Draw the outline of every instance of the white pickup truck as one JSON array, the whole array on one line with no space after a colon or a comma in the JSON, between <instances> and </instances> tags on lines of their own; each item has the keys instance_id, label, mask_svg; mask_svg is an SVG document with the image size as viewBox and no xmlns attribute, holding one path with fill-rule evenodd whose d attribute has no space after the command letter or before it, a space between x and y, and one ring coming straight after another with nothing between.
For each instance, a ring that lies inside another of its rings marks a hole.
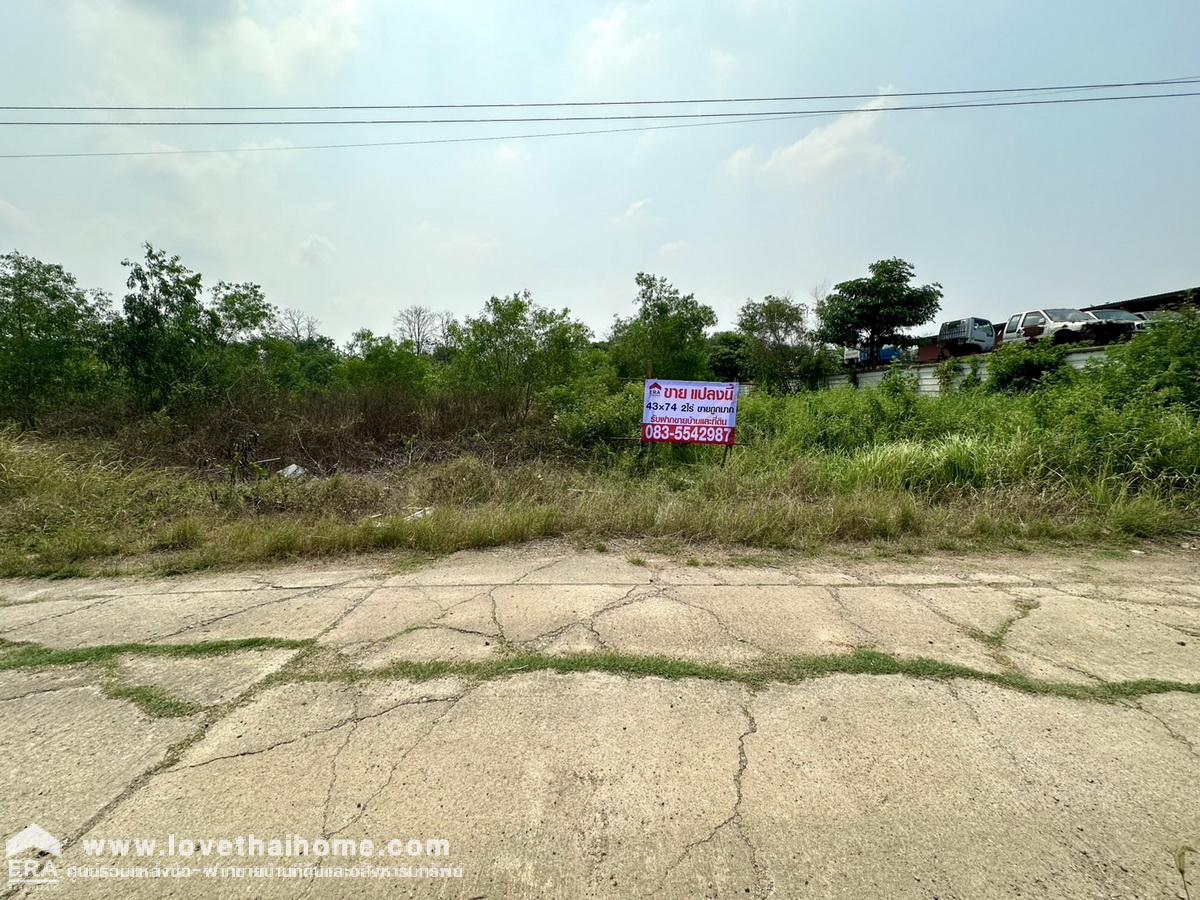
<instances>
[{"instance_id":1,"label":"white pickup truck","mask_svg":"<svg viewBox=\"0 0 1200 900\"><path fill-rule=\"evenodd\" d=\"M1077 309L1061 308L1042 308L1019 313L1009 318L1002 335L1002 343L1011 343L1022 339L1030 344L1048 337L1055 343L1072 343L1090 341L1100 344L1107 343L1124 336L1133 329L1126 322L1104 321Z\"/></svg>"}]
</instances>

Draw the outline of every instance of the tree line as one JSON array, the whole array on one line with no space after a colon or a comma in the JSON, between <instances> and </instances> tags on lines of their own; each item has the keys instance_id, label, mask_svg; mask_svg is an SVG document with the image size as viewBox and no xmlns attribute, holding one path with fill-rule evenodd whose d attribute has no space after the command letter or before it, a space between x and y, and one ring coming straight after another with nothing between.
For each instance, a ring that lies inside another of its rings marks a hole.
<instances>
[{"instance_id":1,"label":"tree line","mask_svg":"<svg viewBox=\"0 0 1200 900\"><path fill-rule=\"evenodd\" d=\"M732 329L718 331L715 311L659 276L639 272L631 315L616 318L609 333L600 339L566 310L540 306L527 290L489 299L478 314L460 319L417 304L398 311L390 335L361 329L339 347L309 314L271 304L257 283L220 281L206 290L201 276L175 256L146 243L142 257L124 260L127 288L118 305L105 292L83 288L66 268L14 251L0 257L0 416L29 427L64 418L96 423L157 416L184 420L205 410L228 421L260 419L269 404L295 407L298 398L324 398L327 406L353 408L358 416L396 417L395 407L406 411L410 431L422 424L415 404L436 394L450 403L470 397L474 418L519 424L582 395L613 394L640 377L752 381L765 391L788 392L812 387L841 364L831 345L865 346L873 356L885 342L902 339L902 329L928 321L937 312L940 285L912 286L912 266L898 258L873 264L867 277L841 283L810 307L785 295L745 301Z\"/></svg>"}]
</instances>

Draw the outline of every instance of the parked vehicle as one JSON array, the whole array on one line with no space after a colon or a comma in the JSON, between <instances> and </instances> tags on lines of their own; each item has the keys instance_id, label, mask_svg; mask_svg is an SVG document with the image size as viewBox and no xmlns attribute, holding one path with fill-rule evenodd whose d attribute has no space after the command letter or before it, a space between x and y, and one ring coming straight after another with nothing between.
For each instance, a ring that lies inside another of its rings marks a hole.
<instances>
[{"instance_id":1,"label":"parked vehicle","mask_svg":"<svg viewBox=\"0 0 1200 900\"><path fill-rule=\"evenodd\" d=\"M1107 322L1077 309L1061 308L1041 308L1016 314L1009 319L1003 331L1003 341L1023 340L1032 343L1048 337L1055 343L1069 343L1091 341L1099 344L1108 343L1132 332L1132 327L1126 322Z\"/></svg>"},{"instance_id":2,"label":"parked vehicle","mask_svg":"<svg viewBox=\"0 0 1200 900\"><path fill-rule=\"evenodd\" d=\"M1097 309L1087 311L1087 314L1101 321L1122 323L1130 327L1132 333L1144 331L1150 326L1145 317L1125 310L1115 309Z\"/></svg>"},{"instance_id":3,"label":"parked vehicle","mask_svg":"<svg viewBox=\"0 0 1200 900\"><path fill-rule=\"evenodd\" d=\"M886 345L880 348L876 363L880 365L885 365L890 364L901 357L903 353L903 348L892 345ZM860 364L866 365L868 361L868 352L866 348L860 348L858 351L858 360Z\"/></svg>"},{"instance_id":4,"label":"parked vehicle","mask_svg":"<svg viewBox=\"0 0 1200 900\"><path fill-rule=\"evenodd\" d=\"M937 342L943 356L959 356L992 351L996 342L995 328L989 320L972 317L942 323L940 327Z\"/></svg>"}]
</instances>

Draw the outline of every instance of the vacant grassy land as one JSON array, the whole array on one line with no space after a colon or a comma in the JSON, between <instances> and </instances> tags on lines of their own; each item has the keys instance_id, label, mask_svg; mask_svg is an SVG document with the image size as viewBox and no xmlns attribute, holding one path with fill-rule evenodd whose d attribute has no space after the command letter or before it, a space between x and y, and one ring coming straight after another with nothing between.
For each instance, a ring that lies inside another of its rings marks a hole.
<instances>
[{"instance_id":1,"label":"vacant grassy land","mask_svg":"<svg viewBox=\"0 0 1200 900\"><path fill-rule=\"evenodd\" d=\"M274 476L234 483L220 474L120 462L101 453L85 456L79 444L50 444L8 436L0 441L0 573L8 575L98 572L149 565L169 572L226 564L393 549L436 553L565 534L590 542L615 537L651 537L667 542L713 541L765 548L815 550L834 544L880 545L901 550L1019 547L1050 542L1124 543L1131 539L1193 533L1200 507L1195 486L1200 440L1193 420L1156 419L1165 436L1130 460L1074 447L1079 435L1015 426L1010 434L949 433L898 437L849 450L821 448L819 431L797 423L823 410L840 429L847 422L862 428L862 410L824 411L827 406L888 404L887 394L848 392L749 404L748 420L776 414L783 427L760 421L760 432L722 468L714 451L621 452L608 459L492 464L474 455L380 471L287 481ZM971 399L919 400L931 415L957 404L984 423L1001 412L1015 419L1027 401L1006 399L1012 410L989 398L973 413Z\"/></svg>"},{"instance_id":2,"label":"vacant grassy land","mask_svg":"<svg viewBox=\"0 0 1200 900\"><path fill-rule=\"evenodd\" d=\"M641 396L635 385L584 408L565 405L526 428L507 427L504 457L466 449L490 444L481 434L431 457L395 454L388 465L290 481L255 470L236 472L217 466L182 468L130 460L128 445L115 440L43 440L11 431L0 435L0 575L56 575L146 567L175 571L225 564L395 549L434 553L563 535L593 542L616 537L654 538L669 544L701 541L801 551L846 544L883 546L899 550L1016 548L1050 542L1117 544L1200 532L1200 322L1189 316L1141 337L1083 373L1057 369L1041 353L1014 349L993 359L992 372L1009 372L1009 384L974 385L939 398L921 397L899 370L876 389L752 395L742 401L738 447L725 467L713 448L642 448L625 440L636 432Z\"/></svg>"}]
</instances>

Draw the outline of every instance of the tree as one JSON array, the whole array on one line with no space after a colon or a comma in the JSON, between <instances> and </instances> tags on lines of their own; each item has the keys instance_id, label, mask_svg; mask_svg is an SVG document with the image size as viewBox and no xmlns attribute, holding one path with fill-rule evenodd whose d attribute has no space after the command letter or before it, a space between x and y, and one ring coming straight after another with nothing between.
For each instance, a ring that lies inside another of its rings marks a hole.
<instances>
[{"instance_id":1,"label":"tree","mask_svg":"<svg viewBox=\"0 0 1200 900\"><path fill-rule=\"evenodd\" d=\"M26 426L33 425L41 412L66 404L90 390L105 373L98 351L108 301L103 293L80 290L74 277L60 266L14 252L0 256L0 409Z\"/></svg>"},{"instance_id":2,"label":"tree","mask_svg":"<svg viewBox=\"0 0 1200 900\"><path fill-rule=\"evenodd\" d=\"M722 381L742 381L748 378L746 365L745 348L745 337L737 331L719 331L709 337L709 347L708 356L710 369L715 378Z\"/></svg>"},{"instance_id":3,"label":"tree","mask_svg":"<svg viewBox=\"0 0 1200 900\"><path fill-rule=\"evenodd\" d=\"M250 282L234 284L221 281L212 290L212 307L221 322L220 338L227 343L259 337L262 333L275 319L277 311L265 298L261 286Z\"/></svg>"},{"instance_id":4,"label":"tree","mask_svg":"<svg viewBox=\"0 0 1200 900\"><path fill-rule=\"evenodd\" d=\"M909 343L910 339L901 330L930 322L938 313L943 288L937 282L921 286L912 286L913 266L900 258L890 258L870 264L870 276L840 283L817 307L821 339L845 346L865 346L869 363L878 361L880 351L886 343Z\"/></svg>"},{"instance_id":5,"label":"tree","mask_svg":"<svg viewBox=\"0 0 1200 900\"><path fill-rule=\"evenodd\" d=\"M146 242L144 261L125 260L121 263L129 269L122 313L114 324L113 341L117 357L124 368L136 401L146 411L158 410L186 397L198 398L212 385L212 363L221 344L222 322L217 312L202 303L202 277L183 265L178 256L170 256Z\"/></svg>"},{"instance_id":6,"label":"tree","mask_svg":"<svg viewBox=\"0 0 1200 900\"><path fill-rule=\"evenodd\" d=\"M409 345L398 343L390 336L377 336L367 329L356 331L347 347L347 356L342 367L346 382L357 388L378 391L382 389L401 389L408 398L423 393L430 363L417 355Z\"/></svg>"},{"instance_id":7,"label":"tree","mask_svg":"<svg viewBox=\"0 0 1200 900\"><path fill-rule=\"evenodd\" d=\"M320 339L319 322L315 317L298 309L289 307L277 312L270 325L272 331L278 337L298 345L304 342Z\"/></svg>"},{"instance_id":8,"label":"tree","mask_svg":"<svg viewBox=\"0 0 1200 900\"><path fill-rule=\"evenodd\" d=\"M708 342L705 332L716 324L716 316L711 307L698 303L692 294L684 295L665 278L639 272L635 279L639 290L635 302L639 308L635 316L628 319L616 318L610 339L611 353L621 375L628 377L640 377L647 374L674 379L698 379L708 375Z\"/></svg>"},{"instance_id":9,"label":"tree","mask_svg":"<svg viewBox=\"0 0 1200 900\"><path fill-rule=\"evenodd\" d=\"M759 301L746 301L739 314L738 329L742 336L746 370L756 384L770 391L790 391L800 383L814 388L818 379L832 368L828 361L828 355L808 331L807 324L808 311L806 307L786 296L781 297L770 295Z\"/></svg>"},{"instance_id":10,"label":"tree","mask_svg":"<svg viewBox=\"0 0 1200 900\"><path fill-rule=\"evenodd\" d=\"M266 325L266 336L257 342L262 354L263 364L272 383L281 388L298 391L327 386L331 381L342 358L333 340L319 332L319 322L314 316L294 308L275 310L272 320Z\"/></svg>"},{"instance_id":11,"label":"tree","mask_svg":"<svg viewBox=\"0 0 1200 900\"><path fill-rule=\"evenodd\" d=\"M428 307L417 305L413 305L400 310L395 317L393 324L396 340L411 344L417 355L425 355L434 349L438 327L438 314Z\"/></svg>"},{"instance_id":12,"label":"tree","mask_svg":"<svg viewBox=\"0 0 1200 900\"><path fill-rule=\"evenodd\" d=\"M457 350L447 372L450 382L493 399L503 420L525 421L539 395L573 378L585 364L591 336L586 326L571 319L568 310L555 311L535 305L528 290L503 298L491 297L481 316L450 325L450 342Z\"/></svg>"}]
</instances>

